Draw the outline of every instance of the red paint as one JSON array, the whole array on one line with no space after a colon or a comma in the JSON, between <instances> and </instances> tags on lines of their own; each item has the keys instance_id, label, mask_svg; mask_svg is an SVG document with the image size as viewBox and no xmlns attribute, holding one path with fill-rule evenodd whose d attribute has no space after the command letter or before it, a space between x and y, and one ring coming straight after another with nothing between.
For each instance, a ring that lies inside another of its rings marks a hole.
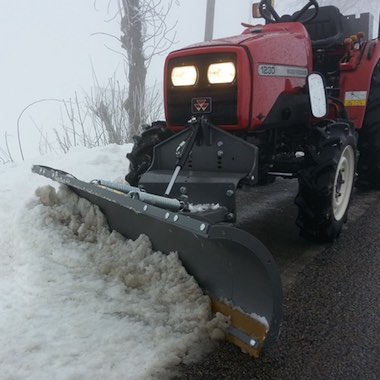
<instances>
[{"instance_id":1,"label":"red paint","mask_svg":"<svg viewBox=\"0 0 380 380\"><path fill-rule=\"evenodd\" d=\"M352 50L350 60L346 63L340 63L341 77L340 76L341 99L344 102L345 93L353 91L367 91L367 101L368 98L373 72L376 65L380 58L380 42L375 40L366 43L361 50ZM351 106L346 107L348 114L357 129L360 129L363 125L366 108L365 106ZM371 59L368 59L368 54L370 49L372 50L373 47L373 51Z\"/></svg>"},{"instance_id":2,"label":"red paint","mask_svg":"<svg viewBox=\"0 0 380 380\"><path fill-rule=\"evenodd\" d=\"M301 23L292 22L290 23L271 24L251 27L245 30L241 35L194 45L172 53L168 56L165 65L164 83L165 111L167 116L167 102L168 62L173 58L214 53L235 53L237 57L238 121L236 125L220 126L224 129L233 130L258 129L281 93L299 93L305 86L306 78L297 78L259 75L259 64L293 66L307 69L309 74L313 70L311 41L305 28ZM364 45L361 50L352 50L350 60L340 64L341 75L340 79L341 99L344 103L345 91L369 91L373 71L380 57L380 45L378 40L372 58L367 58L371 42ZM362 127L366 106L355 106L346 108L357 129ZM168 125L170 129L177 130L183 126ZM345 55L345 49L341 50L337 54ZM208 94L204 92L203 97L208 98Z\"/></svg>"}]
</instances>

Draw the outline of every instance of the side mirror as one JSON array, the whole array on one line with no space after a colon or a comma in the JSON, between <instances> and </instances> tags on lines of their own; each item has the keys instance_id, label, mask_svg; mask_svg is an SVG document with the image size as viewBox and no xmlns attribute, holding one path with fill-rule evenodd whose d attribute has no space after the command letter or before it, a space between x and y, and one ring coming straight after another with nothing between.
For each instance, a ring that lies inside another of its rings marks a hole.
<instances>
[{"instance_id":1,"label":"side mirror","mask_svg":"<svg viewBox=\"0 0 380 380\"><path fill-rule=\"evenodd\" d=\"M260 3L254 3L252 6L252 17L255 18L262 18L259 7L260 5Z\"/></svg>"},{"instance_id":2,"label":"side mirror","mask_svg":"<svg viewBox=\"0 0 380 380\"><path fill-rule=\"evenodd\" d=\"M260 3L253 3L252 8L252 17L255 18L263 18L260 11ZM269 2L274 8L274 0L269 0Z\"/></svg>"},{"instance_id":3,"label":"side mirror","mask_svg":"<svg viewBox=\"0 0 380 380\"><path fill-rule=\"evenodd\" d=\"M312 115L317 118L324 118L327 114L327 98L325 86L323 76L317 73L312 73L307 78L311 108Z\"/></svg>"}]
</instances>

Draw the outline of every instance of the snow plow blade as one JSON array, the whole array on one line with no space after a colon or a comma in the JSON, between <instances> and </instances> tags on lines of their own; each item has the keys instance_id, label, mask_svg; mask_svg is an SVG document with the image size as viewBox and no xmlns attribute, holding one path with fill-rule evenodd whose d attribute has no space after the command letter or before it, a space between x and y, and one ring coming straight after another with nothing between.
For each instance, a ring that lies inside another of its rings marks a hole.
<instances>
[{"instance_id":1,"label":"snow plow blade","mask_svg":"<svg viewBox=\"0 0 380 380\"><path fill-rule=\"evenodd\" d=\"M212 224L191 216L187 213L172 211L146 202L119 191L95 183L84 182L65 172L44 166L35 165L32 169L33 172L44 176L67 186L80 196L97 205L106 216L110 229L118 232L127 238L135 239L143 233L150 238L154 250L166 253L177 252L184 266L190 275L194 276L200 286L211 299L213 313L219 312L230 318L230 325L225 333L227 339L254 357L258 357L261 351L275 341L278 335L282 318L282 288L280 278L273 258L265 246L258 240L247 232L226 225Z\"/></svg>"}]
</instances>

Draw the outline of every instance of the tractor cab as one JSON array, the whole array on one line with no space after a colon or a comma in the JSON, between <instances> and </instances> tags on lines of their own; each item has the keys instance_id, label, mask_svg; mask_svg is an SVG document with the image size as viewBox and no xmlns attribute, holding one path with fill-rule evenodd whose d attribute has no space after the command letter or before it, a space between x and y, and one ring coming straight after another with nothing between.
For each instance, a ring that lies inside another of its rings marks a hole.
<instances>
[{"instance_id":1,"label":"tractor cab","mask_svg":"<svg viewBox=\"0 0 380 380\"><path fill-rule=\"evenodd\" d=\"M355 55L359 55L363 49L366 42L372 37L373 23L373 16L369 12L360 14L360 18L354 15L343 15L337 7L332 5L319 7L314 17L314 10L309 9L300 17L299 21L304 23L311 39L313 54L313 68L324 76L330 95L340 97L339 88L340 74L343 69L351 67L350 62ZM298 14L301 12L296 12L293 16Z\"/></svg>"},{"instance_id":2,"label":"tractor cab","mask_svg":"<svg viewBox=\"0 0 380 380\"><path fill-rule=\"evenodd\" d=\"M373 34L374 18L370 12L362 13L358 18L355 14L347 15L343 15L340 9L333 5L319 6L318 2L314 0L310 0L301 10L297 10L292 14L284 14L280 16L273 6L274 1L264 0L259 3L254 4L252 14L254 18L264 18L267 24L289 22L301 22L305 27L309 35L311 42L313 54L313 70L322 74L325 80L328 93L332 96L339 98L340 94L339 90L342 71L348 71L356 68L358 61L357 56L359 56L364 49L366 43L371 39Z\"/></svg>"},{"instance_id":3,"label":"tractor cab","mask_svg":"<svg viewBox=\"0 0 380 380\"><path fill-rule=\"evenodd\" d=\"M311 38L313 47L318 48L327 48L344 43L344 39L351 36L356 35L359 31L363 33L367 39L372 39L374 28L374 19L370 9L364 12L363 11L365 7L360 6L360 16L357 18L355 14L347 15L343 15L340 9L334 5L319 6L318 2L314 0L309 1L301 10L297 10L292 14L287 14L279 15L273 6L274 0L266 0L253 4L252 14L253 18L264 18L267 23L294 22L300 22L304 24ZM350 13L355 12L351 8Z\"/></svg>"}]
</instances>

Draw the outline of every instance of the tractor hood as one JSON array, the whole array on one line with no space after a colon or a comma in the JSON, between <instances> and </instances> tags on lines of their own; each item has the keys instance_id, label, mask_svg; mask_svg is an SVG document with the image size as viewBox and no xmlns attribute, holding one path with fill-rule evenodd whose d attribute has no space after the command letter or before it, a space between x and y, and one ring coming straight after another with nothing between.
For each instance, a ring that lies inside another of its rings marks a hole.
<instances>
[{"instance_id":1,"label":"tractor hood","mask_svg":"<svg viewBox=\"0 0 380 380\"><path fill-rule=\"evenodd\" d=\"M238 45L243 43L246 41L256 37L258 37L250 34L241 34L243 35L238 35L226 38L217 39L209 41L206 41L188 46L187 48L189 49L207 47L215 46L228 45Z\"/></svg>"},{"instance_id":2,"label":"tractor hood","mask_svg":"<svg viewBox=\"0 0 380 380\"><path fill-rule=\"evenodd\" d=\"M188 49L203 48L207 48L215 46L245 45L249 46L256 41L277 39L285 36L292 36L299 39L300 38L307 41L307 45L309 45L308 33L305 27L300 23L291 22L289 23L261 25L255 25L249 26L239 35L202 42L190 45L177 51L183 51Z\"/></svg>"},{"instance_id":3,"label":"tractor hood","mask_svg":"<svg viewBox=\"0 0 380 380\"><path fill-rule=\"evenodd\" d=\"M165 62L165 114L170 129L183 128L191 117L205 116L214 124L226 130L245 130L259 127L270 112L279 94L305 87L306 77L312 70L312 55L310 38L304 26L299 22L248 27L241 35L199 43L170 53Z\"/></svg>"}]
</instances>

